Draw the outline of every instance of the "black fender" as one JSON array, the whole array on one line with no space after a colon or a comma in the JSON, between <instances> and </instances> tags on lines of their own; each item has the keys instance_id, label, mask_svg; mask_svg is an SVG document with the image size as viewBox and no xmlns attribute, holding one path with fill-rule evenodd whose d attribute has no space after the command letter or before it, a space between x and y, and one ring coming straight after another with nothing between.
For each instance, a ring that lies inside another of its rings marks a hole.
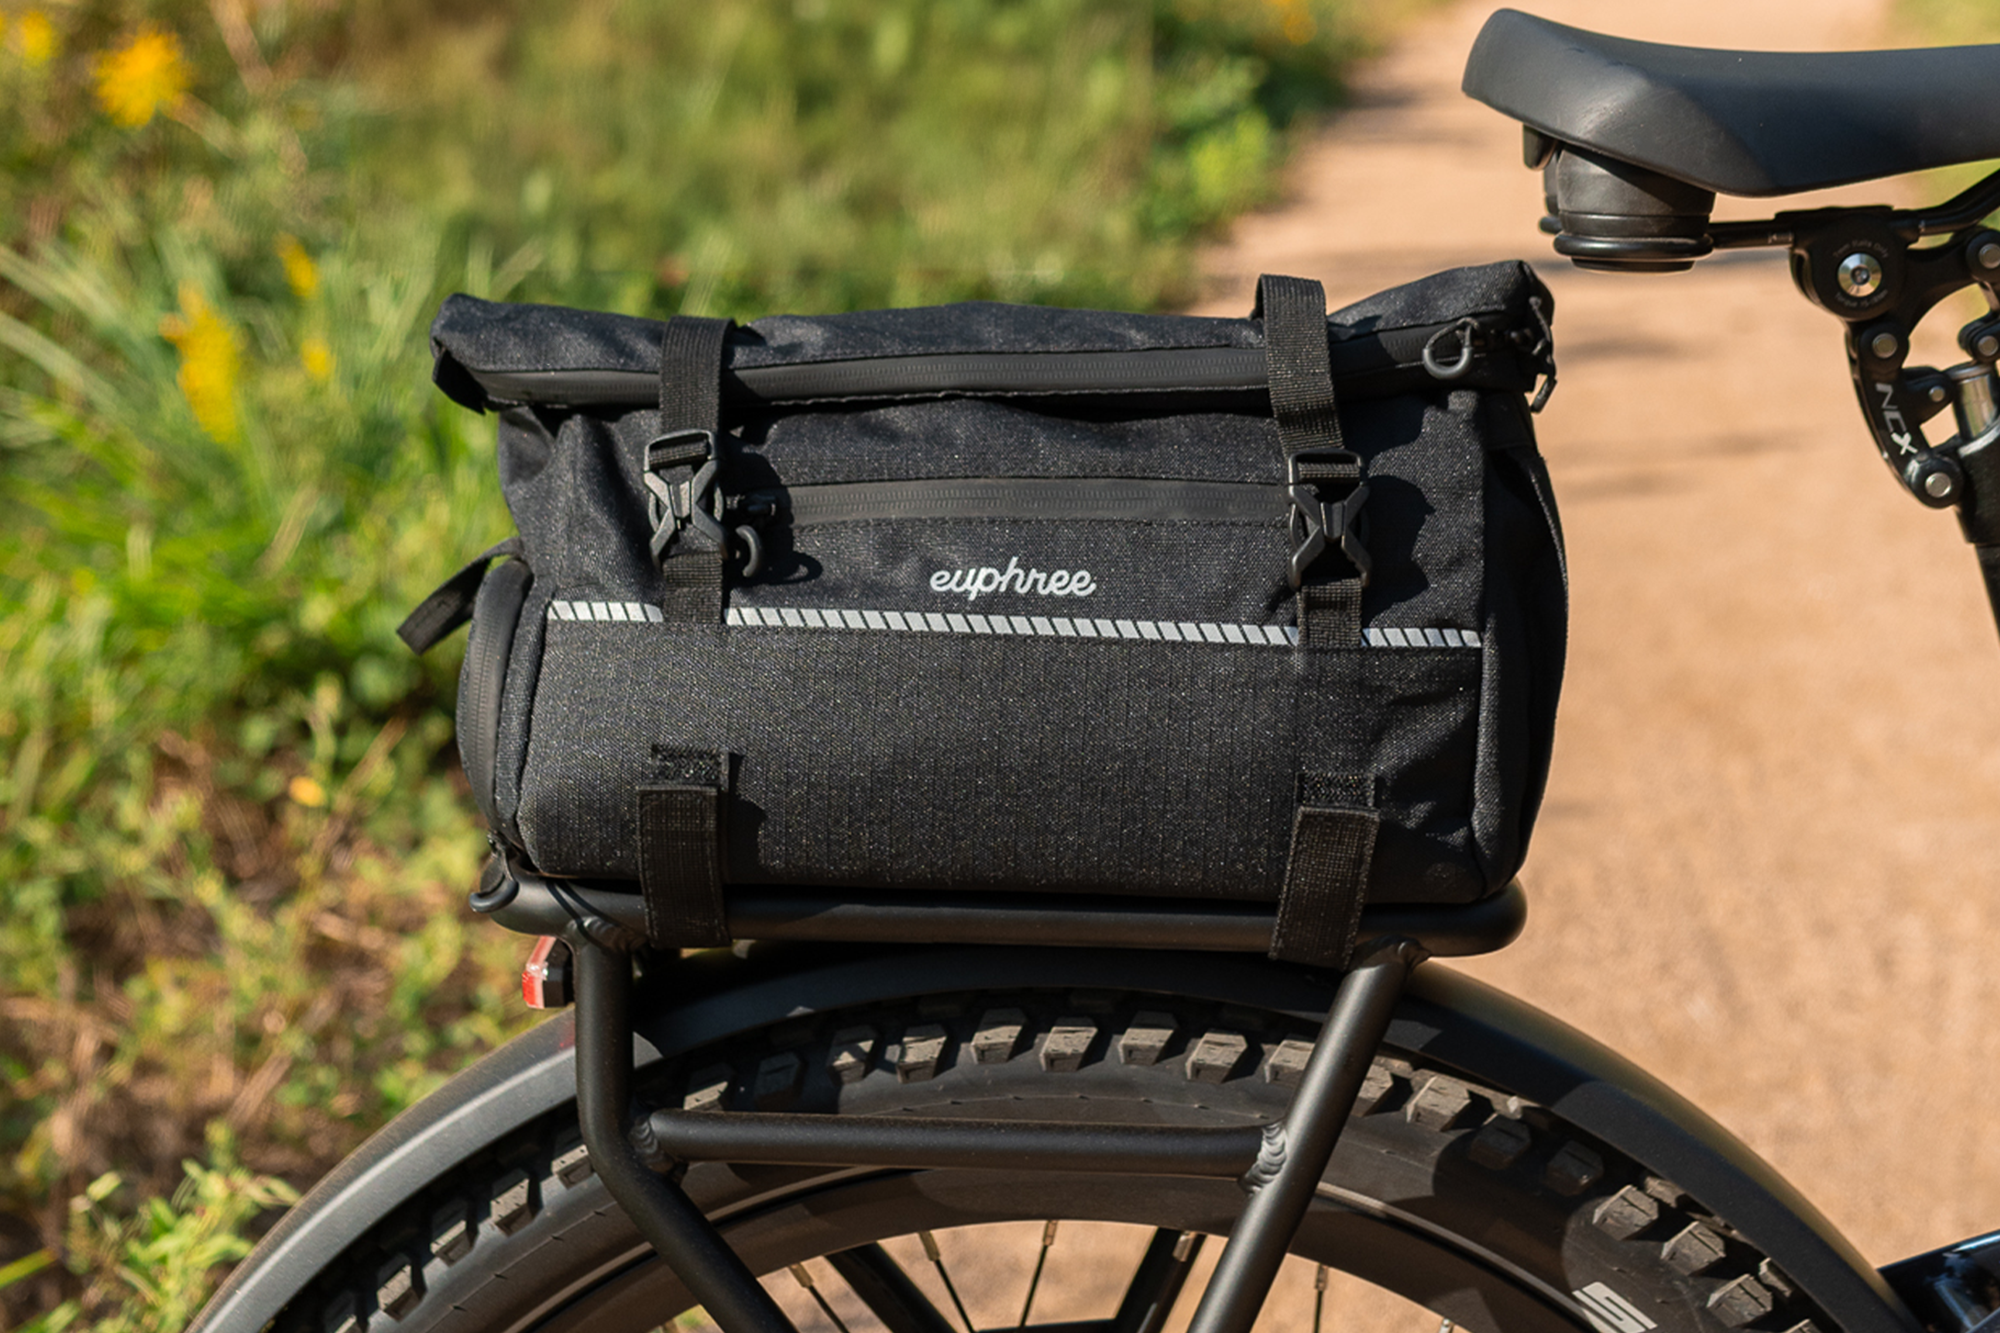
<instances>
[{"instance_id":1,"label":"black fender","mask_svg":"<svg viewBox=\"0 0 2000 1333\"><path fill-rule=\"evenodd\" d=\"M1512 997L1433 962L1418 968L1398 1006L1387 1040L1537 1102L1674 1182L1735 1227L1850 1333L1921 1333L1921 1325L1880 1276L1802 1195L1735 1137L1659 1081L1587 1036ZM635 1058L641 1064L806 1013L926 994L1024 987L1088 987L1172 994L1284 1011L1315 1022L1324 1017L1332 992L1325 976L1252 956L1068 949L763 945L697 955L670 967L640 1002ZM574 1100L573 1018L567 1010L477 1063L391 1123L335 1168L276 1224L195 1321L192 1333L258 1333L323 1269L386 1215L492 1143Z\"/></svg>"}]
</instances>

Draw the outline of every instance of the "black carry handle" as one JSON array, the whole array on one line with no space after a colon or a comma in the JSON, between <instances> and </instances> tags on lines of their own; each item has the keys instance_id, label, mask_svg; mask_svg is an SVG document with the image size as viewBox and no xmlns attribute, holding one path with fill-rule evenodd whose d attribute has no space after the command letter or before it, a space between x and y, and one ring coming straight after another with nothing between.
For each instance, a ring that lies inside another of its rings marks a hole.
<instances>
[{"instance_id":1,"label":"black carry handle","mask_svg":"<svg viewBox=\"0 0 2000 1333\"><path fill-rule=\"evenodd\" d=\"M524 549L521 537L515 536L496 544L469 562L430 594L398 625L397 635L416 655L422 655L471 619L477 595L492 562L501 557L522 557Z\"/></svg>"}]
</instances>

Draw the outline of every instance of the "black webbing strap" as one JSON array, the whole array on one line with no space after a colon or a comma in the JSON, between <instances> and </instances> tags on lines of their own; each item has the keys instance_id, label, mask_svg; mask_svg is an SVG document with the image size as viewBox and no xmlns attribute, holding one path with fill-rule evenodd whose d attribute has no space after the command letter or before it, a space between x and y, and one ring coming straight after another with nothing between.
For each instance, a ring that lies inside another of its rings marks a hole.
<instances>
[{"instance_id":1,"label":"black webbing strap","mask_svg":"<svg viewBox=\"0 0 2000 1333\"><path fill-rule=\"evenodd\" d=\"M638 842L641 883L650 942L658 948L712 947L729 944L720 869L721 806L722 790L717 784L673 783L638 788Z\"/></svg>"},{"instance_id":2,"label":"black webbing strap","mask_svg":"<svg viewBox=\"0 0 2000 1333\"><path fill-rule=\"evenodd\" d=\"M1289 860L1270 951L1271 958L1333 968L1345 968L1355 943L1380 821L1373 805L1373 781L1365 777L1301 774Z\"/></svg>"},{"instance_id":3,"label":"black webbing strap","mask_svg":"<svg viewBox=\"0 0 2000 1333\"><path fill-rule=\"evenodd\" d=\"M521 557L525 551L521 540L517 535L496 544L467 564L426 597L397 628L396 634L415 654L422 655L470 619L478 593L493 560L504 556Z\"/></svg>"},{"instance_id":4,"label":"black webbing strap","mask_svg":"<svg viewBox=\"0 0 2000 1333\"><path fill-rule=\"evenodd\" d=\"M1330 364L1324 286L1314 280L1269 274L1260 277L1254 317L1265 321L1268 383L1273 412L1279 427L1281 444L1288 458L1306 449L1340 449L1343 443Z\"/></svg>"},{"instance_id":5,"label":"black webbing strap","mask_svg":"<svg viewBox=\"0 0 2000 1333\"><path fill-rule=\"evenodd\" d=\"M1260 278L1254 317L1264 319L1269 393L1287 466L1287 483L1295 489L1292 584L1299 589L1297 610L1301 644L1317 647L1359 647L1361 643L1360 593L1367 574L1366 556L1352 532L1353 518L1367 496L1359 458L1344 446L1331 370L1324 289L1318 281L1266 274ZM1353 577L1337 580L1320 556L1334 547L1356 567ZM1315 499L1321 488L1348 492L1342 500L1328 505Z\"/></svg>"},{"instance_id":6,"label":"black webbing strap","mask_svg":"<svg viewBox=\"0 0 2000 1333\"><path fill-rule=\"evenodd\" d=\"M727 336L735 325L729 320L676 316L667 322L661 344L659 433L648 446L643 468L654 530L651 549L664 577L662 612L668 621L717 624L722 617L727 542L721 527L707 510L721 464L721 376Z\"/></svg>"}]
</instances>

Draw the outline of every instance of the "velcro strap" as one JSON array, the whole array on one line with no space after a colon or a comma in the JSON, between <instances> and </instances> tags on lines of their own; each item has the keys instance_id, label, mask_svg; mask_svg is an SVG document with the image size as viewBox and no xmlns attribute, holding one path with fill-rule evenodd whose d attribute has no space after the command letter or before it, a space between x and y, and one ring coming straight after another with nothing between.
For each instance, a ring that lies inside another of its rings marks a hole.
<instances>
[{"instance_id":1,"label":"velcro strap","mask_svg":"<svg viewBox=\"0 0 2000 1333\"><path fill-rule=\"evenodd\" d=\"M398 627L396 634L415 654L422 655L470 620L480 587L493 560L507 556L520 557L525 548L517 535L498 543L467 564L426 597Z\"/></svg>"},{"instance_id":2,"label":"velcro strap","mask_svg":"<svg viewBox=\"0 0 2000 1333\"><path fill-rule=\"evenodd\" d=\"M1355 943L1379 826L1379 813L1364 806L1373 804L1373 781L1369 778L1326 775L1302 775L1286 877L1281 893L1270 957L1329 968L1345 968Z\"/></svg>"},{"instance_id":3,"label":"velcro strap","mask_svg":"<svg viewBox=\"0 0 2000 1333\"><path fill-rule=\"evenodd\" d=\"M641 884L650 942L658 948L712 947L729 944L720 871L721 808L722 792L718 785L672 783L638 788L638 837Z\"/></svg>"}]
</instances>

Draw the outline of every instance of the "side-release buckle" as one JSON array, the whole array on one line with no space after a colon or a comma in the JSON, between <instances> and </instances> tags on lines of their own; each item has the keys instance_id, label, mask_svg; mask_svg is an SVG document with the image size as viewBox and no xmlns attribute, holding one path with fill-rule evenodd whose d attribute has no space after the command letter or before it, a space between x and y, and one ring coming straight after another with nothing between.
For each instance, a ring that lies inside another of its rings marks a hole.
<instances>
[{"instance_id":1,"label":"side-release buckle","mask_svg":"<svg viewBox=\"0 0 2000 1333\"><path fill-rule=\"evenodd\" d=\"M701 428L664 432L647 443L643 479L648 495L648 518L653 527L649 549L656 564L663 561L670 546L690 528L707 540L711 550L725 547L727 538L718 513L715 490L720 468L720 457L715 432ZM677 468L691 468L690 476L680 481L669 480L666 474Z\"/></svg>"},{"instance_id":2,"label":"side-release buckle","mask_svg":"<svg viewBox=\"0 0 2000 1333\"><path fill-rule=\"evenodd\" d=\"M1293 547L1288 572L1290 587L1301 588L1312 565L1334 547L1351 563L1363 587L1369 583L1373 562L1356 529L1368 492L1358 455L1344 449L1322 449L1296 453L1288 460L1288 489L1291 502L1290 534ZM1322 497L1320 487L1337 485L1351 480L1351 488L1336 501Z\"/></svg>"}]
</instances>

